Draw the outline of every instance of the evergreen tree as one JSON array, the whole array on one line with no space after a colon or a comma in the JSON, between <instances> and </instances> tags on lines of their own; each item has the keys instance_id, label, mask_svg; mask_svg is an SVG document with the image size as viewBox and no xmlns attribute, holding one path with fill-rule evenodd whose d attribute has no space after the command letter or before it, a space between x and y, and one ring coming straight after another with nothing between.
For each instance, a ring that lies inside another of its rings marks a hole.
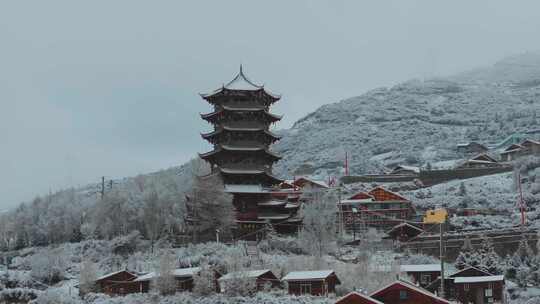
<instances>
[{"instance_id":1,"label":"evergreen tree","mask_svg":"<svg viewBox=\"0 0 540 304\"><path fill-rule=\"evenodd\" d=\"M503 271L503 267L502 267L500 258L495 251L491 238L484 236L479 252L479 268L488 272L495 275L501 274Z\"/></svg>"},{"instance_id":2,"label":"evergreen tree","mask_svg":"<svg viewBox=\"0 0 540 304\"><path fill-rule=\"evenodd\" d=\"M520 241L517 249L515 253L514 254L517 258L521 265L526 267L530 267L534 254L532 250L529 245L526 237L523 237Z\"/></svg>"},{"instance_id":3,"label":"evergreen tree","mask_svg":"<svg viewBox=\"0 0 540 304\"><path fill-rule=\"evenodd\" d=\"M458 195L461 196L466 196L467 192L466 187L464 182L461 182L459 186Z\"/></svg>"},{"instance_id":4,"label":"evergreen tree","mask_svg":"<svg viewBox=\"0 0 540 304\"><path fill-rule=\"evenodd\" d=\"M500 258L495 251L492 241L489 237L485 236L479 248L473 250L470 240L466 238L462 249L455 262L455 267L460 270L472 266L495 275L503 273L503 266Z\"/></svg>"},{"instance_id":5,"label":"evergreen tree","mask_svg":"<svg viewBox=\"0 0 540 304\"><path fill-rule=\"evenodd\" d=\"M70 240L70 242L74 243L79 242L81 242L83 240L83 236L81 231L80 228L80 227L73 229L72 236Z\"/></svg>"}]
</instances>

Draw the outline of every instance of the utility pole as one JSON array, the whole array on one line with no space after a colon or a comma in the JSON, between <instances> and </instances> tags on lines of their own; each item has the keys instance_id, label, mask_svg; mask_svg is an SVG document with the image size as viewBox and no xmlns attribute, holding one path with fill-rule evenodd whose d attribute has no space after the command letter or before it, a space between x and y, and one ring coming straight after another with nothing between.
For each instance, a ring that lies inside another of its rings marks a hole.
<instances>
[{"instance_id":1,"label":"utility pole","mask_svg":"<svg viewBox=\"0 0 540 304\"><path fill-rule=\"evenodd\" d=\"M440 223L440 256L441 274L440 295L441 298L444 298L445 294L445 287L444 282L445 278L444 273L444 260L445 256L444 239L444 225L445 221L444 221Z\"/></svg>"},{"instance_id":2,"label":"utility pole","mask_svg":"<svg viewBox=\"0 0 540 304\"><path fill-rule=\"evenodd\" d=\"M525 227L525 219L526 221L525 214L525 210L524 206L522 189L521 180L521 172L518 172L518 187L520 198L520 205L521 221L521 225L522 231Z\"/></svg>"},{"instance_id":3,"label":"utility pole","mask_svg":"<svg viewBox=\"0 0 540 304\"><path fill-rule=\"evenodd\" d=\"M344 236L344 229L345 225L344 224L344 220L343 207L341 203L341 185L339 185L338 190L338 203L340 215L340 233L342 240Z\"/></svg>"},{"instance_id":4,"label":"utility pole","mask_svg":"<svg viewBox=\"0 0 540 304\"><path fill-rule=\"evenodd\" d=\"M101 185L101 197L103 200L105 193L105 176L102 176Z\"/></svg>"}]
</instances>

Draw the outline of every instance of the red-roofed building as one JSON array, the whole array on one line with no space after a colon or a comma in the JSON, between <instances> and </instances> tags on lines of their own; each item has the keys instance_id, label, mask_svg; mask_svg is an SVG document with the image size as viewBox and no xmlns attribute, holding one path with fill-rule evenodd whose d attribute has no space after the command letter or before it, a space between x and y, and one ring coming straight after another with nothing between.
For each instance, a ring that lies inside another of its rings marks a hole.
<instances>
[{"instance_id":1,"label":"red-roofed building","mask_svg":"<svg viewBox=\"0 0 540 304\"><path fill-rule=\"evenodd\" d=\"M350 197L349 196L349 200L363 200L361 199L373 200L374 198L374 197L365 192L361 191L362 192L359 192Z\"/></svg>"},{"instance_id":2,"label":"red-roofed building","mask_svg":"<svg viewBox=\"0 0 540 304\"><path fill-rule=\"evenodd\" d=\"M384 303L377 300L366 295L356 292L352 292L335 301L335 304L384 304Z\"/></svg>"},{"instance_id":3,"label":"red-roofed building","mask_svg":"<svg viewBox=\"0 0 540 304\"><path fill-rule=\"evenodd\" d=\"M477 303L481 304L488 303L504 303L504 296L505 280L503 275L495 275L480 269L473 267L469 267L458 271L445 278L445 294L451 299L455 299L461 303ZM436 280L432 282L427 288L432 291L440 289L440 277Z\"/></svg>"},{"instance_id":4,"label":"red-roofed building","mask_svg":"<svg viewBox=\"0 0 540 304\"><path fill-rule=\"evenodd\" d=\"M426 290L411 283L402 280L398 280L372 293L370 297L376 299L381 302L389 304L399 303L400 304L450 304L450 302L442 298L438 297L434 294Z\"/></svg>"},{"instance_id":5,"label":"red-roofed building","mask_svg":"<svg viewBox=\"0 0 540 304\"><path fill-rule=\"evenodd\" d=\"M349 231L357 231L367 227L373 227L387 230L410 219L415 212L413 207L411 201L398 194L381 187L377 187L367 192L360 192L355 194L349 199L340 201L338 205L340 212L339 216L343 218L345 228Z\"/></svg>"},{"instance_id":6,"label":"red-roofed building","mask_svg":"<svg viewBox=\"0 0 540 304\"><path fill-rule=\"evenodd\" d=\"M372 196L377 201L408 201L406 198L384 188L379 186L374 188L367 193Z\"/></svg>"},{"instance_id":7,"label":"red-roofed building","mask_svg":"<svg viewBox=\"0 0 540 304\"><path fill-rule=\"evenodd\" d=\"M138 292L138 288L136 283L134 281L138 276L126 270L122 270L103 275L96 280L95 284L98 292L102 292L111 295L124 295L129 293Z\"/></svg>"},{"instance_id":8,"label":"red-roofed building","mask_svg":"<svg viewBox=\"0 0 540 304\"><path fill-rule=\"evenodd\" d=\"M283 276L282 281L287 283L288 292L289 294L300 295L305 294L309 295L322 296L331 293L335 293L335 286L341 284L339 279L333 270L319 270L317 271L295 271L288 273L284 278Z\"/></svg>"}]
</instances>

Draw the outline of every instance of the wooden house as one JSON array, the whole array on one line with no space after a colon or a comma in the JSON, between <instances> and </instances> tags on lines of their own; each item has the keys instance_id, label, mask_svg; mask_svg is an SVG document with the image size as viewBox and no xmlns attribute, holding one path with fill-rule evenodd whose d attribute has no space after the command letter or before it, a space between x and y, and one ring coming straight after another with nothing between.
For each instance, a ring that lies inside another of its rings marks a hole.
<instances>
[{"instance_id":1,"label":"wooden house","mask_svg":"<svg viewBox=\"0 0 540 304\"><path fill-rule=\"evenodd\" d=\"M450 299L454 299L462 303L468 303L472 302L480 304L489 303L504 303L504 291L505 281L503 275L494 275L480 269L473 267L469 267L451 274L445 280L445 293ZM434 291L440 289L440 277L427 287L429 291Z\"/></svg>"},{"instance_id":2,"label":"wooden house","mask_svg":"<svg viewBox=\"0 0 540 304\"><path fill-rule=\"evenodd\" d=\"M424 230L420 228L406 222L403 222L393 227L388 231L386 233L388 237L387 238L402 242L405 242L419 235L424 232Z\"/></svg>"},{"instance_id":3,"label":"wooden house","mask_svg":"<svg viewBox=\"0 0 540 304\"><path fill-rule=\"evenodd\" d=\"M98 278L95 282L96 288L98 292L105 293L109 295L123 295L134 292L137 292L137 288L133 281L137 278L137 275L133 273L125 270L118 271L106 274Z\"/></svg>"},{"instance_id":4,"label":"wooden house","mask_svg":"<svg viewBox=\"0 0 540 304\"><path fill-rule=\"evenodd\" d=\"M483 154L479 154L474 157L460 163L457 167L458 169L479 168L483 168L496 167L500 166L500 165L496 159L485 153L481 153Z\"/></svg>"},{"instance_id":5,"label":"wooden house","mask_svg":"<svg viewBox=\"0 0 540 304\"><path fill-rule=\"evenodd\" d=\"M523 155L524 151L524 147L518 144L512 144L506 148L500 153L501 161L511 161L516 159Z\"/></svg>"},{"instance_id":6,"label":"wooden house","mask_svg":"<svg viewBox=\"0 0 540 304\"><path fill-rule=\"evenodd\" d=\"M366 295L362 294L358 292L351 292L336 301L335 304L384 304L384 303L377 300Z\"/></svg>"},{"instance_id":7,"label":"wooden house","mask_svg":"<svg viewBox=\"0 0 540 304\"><path fill-rule=\"evenodd\" d=\"M472 302L480 304L489 303L504 303L504 291L505 281L503 275L490 275L488 276L480 276L464 277L458 276L453 278L456 299L462 303L468 303Z\"/></svg>"},{"instance_id":8,"label":"wooden house","mask_svg":"<svg viewBox=\"0 0 540 304\"><path fill-rule=\"evenodd\" d=\"M484 153L488 151L488 149L486 146L474 141L467 143L461 143L457 145L457 151L461 153Z\"/></svg>"},{"instance_id":9,"label":"wooden house","mask_svg":"<svg viewBox=\"0 0 540 304\"><path fill-rule=\"evenodd\" d=\"M200 267L193 267L191 268L181 268L173 270L172 275L174 276L176 284L176 290L180 292L185 291L192 291L193 287L193 277L200 272ZM154 272L149 273L138 277L133 281L138 283L138 292L148 292L150 289L150 285L153 280L157 279L158 274Z\"/></svg>"},{"instance_id":10,"label":"wooden house","mask_svg":"<svg viewBox=\"0 0 540 304\"><path fill-rule=\"evenodd\" d=\"M367 192L360 192L353 195L348 199L338 202L339 216L344 222L345 229L349 231L355 231L364 227L373 227L387 230L410 219L414 215L415 211L412 205L411 201L398 194L381 187L377 187Z\"/></svg>"},{"instance_id":11,"label":"wooden house","mask_svg":"<svg viewBox=\"0 0 540 304\"><path fill-rule=\"evenodd\" d=\"M287 283L288 294L299 295L305 294L319 296L324 296L330 293L335 293L335 286L341 284L339 279L333 270L319 270L317 271L296 271L288 273L286 276L282 278L282 281Z\"/></svg>"},{"instance_id":12,"label":"wooden house","mask_svg":"<svg viewBox=\"0 0 540 304\"><path fill-rule=\"evenodd\" d=\"M280 282L278 278L268 268L263 270L251 270L232 272L228 273L224 275L218 279L219 288L221 292L226 292L228 287L235 286L239 281L246 280L253 283L255 291L261 291L268 287L275 288L280 286Z\"/></svg>"},{"instance_id":13,"label":"wooden house","mask_svg":"<svg viewBox=\"0 0 540 304\"><path fill-rule=\"evenodd\" d=\"M372 293L370 297L384 303L415 304L450 304L450 302L428 291L409 282L398 280Z\"/></svg>"},{"instance_id":14,"label":"wooden house","mask_svg":"<svg viewBox=\"0 0 540 304\"><path fill-rule=\"evenodd\" d=\"M425 288L431 284L435 280L440 277L441 273L441 264L422 264L420 265L400 265L400 271L407 274L411 278L413 283L422 287Z\"/></svg>"},{"instance_id":15,"label":"wooden house","mask_svg":"<svg viewBox=\"0 0 540 304\"><path fill-rule=\"evenodd\" d=\"M526 154L532 155L536 155L540 154L540 142L539 142L535 140L527 139L520 143L520 145L524 148Z\"/></svg>"}]
</instances>

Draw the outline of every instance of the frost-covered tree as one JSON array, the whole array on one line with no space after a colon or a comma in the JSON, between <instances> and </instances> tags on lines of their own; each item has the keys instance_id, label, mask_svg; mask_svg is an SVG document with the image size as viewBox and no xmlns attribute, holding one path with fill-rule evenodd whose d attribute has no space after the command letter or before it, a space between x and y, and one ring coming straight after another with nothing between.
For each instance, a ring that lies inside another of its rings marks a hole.
<instances>
[{"instance_id":1,"label":"frost-covered tree","mask_svg":"<svg viewBox=\"0 0 540 304\"><path fill-rule=\"evenodd\" d=\"M529 245L526 237L523 237L520 241L517 249L512 256L507 257L506 275L510 279L515 279L520 287L526 287L527 283L538 284L540 283L540 278L539 261L537 256L535 256Z\"/></svg>"},{"instance_id":2,"label":"frost-covered tree","mask_svg":"<svg viewBox=\"0 0 540 304\"><path fill-rule=\"evenodd\" d=\"M501 274L504 269L501 258L497 254L494 249L493 243L489 237L484 236L479 248L473 249L469 239L466 239L462 248L455 262L455 267L458 269L463 269L470 266L478 268L493 274Z\"/></svg>"},{"instance_id":3,"label":"frost-covered tree","mask_svg":"<svg viewBox=\"0 0 540 304\"><path fill-rule=\"evenodd\" d=\"M164 228L164 222L162 216L162 211L160 201L158 194L155 190L153 190L146 194L143 200L144 201L143 210L143 219L146 236L150 239L151 243L151 251L153 254L155 241L160 238Z\"/></svg>"},{"instance_id":4,"label":"frost-covered tree","mask_svg":"<svg viewBox=\"0 0 540 304\"><path fill-rule=\"evenodd\" d=\"M37 298L29 302L31 304L82 304L83 302L78 298L73 295L69 295L58 290L47 290L37 295Z\"/></svg>"},{"instance_id":5,"label":"frost-covered tree","mask_svg":"<svg viewBox=\"0 0 540 304\"><path fill-rule=\"evenodd\" d=\"M155 283L158 291L163 295L173 294L176 290L176 283L174 275L174 271L176 268L176 263L175 258L173 254L167 251L160 257L159 266Z\"/></svg>"},{"instance_id":6,"label":"frost-covered tree","mask_svg":"<svg viewBox=\"0 0 540 304\"><path fill-rule=\"evenodd\" d=\"M217 289L215 273L212 267L205 261L199 266L201 271L193 276L193 282L194 286L193 289L193 293L198 296L207 296L216 292Z\"/></svg>"},{"instance_id":7,"label":"frost-covered tree","mask_svg":"<svg viewBox=\"0 0 540 304\"><path fill-rule=\"evenodd\" d=\"M461 249L461 250L454 264L456 268L456 269L461 270L466 268L470 266L478 266L476 261L473 261L472 257L471 257L473 253L473 249L474 249L470 240L467 236L466 236L464 240L464 244Z\"/></svg>"},{"instance_id":8,"label":"frost-covered tree","mask_svg":"<svg viewBox=\"0 0 540 304\"><path fill-rule=\"evenodd\" d=\"M337 239L336 230L336 206L337 196L332 192L325 193L320 192L313 195L311 202L307 203L302 211L303 219L303 225L298 237L305 251L312 255L320 258L332 249Z\"/></svg>"},{"instance_id":9,"label":"frost-covered tree","mask_svg":"<svg viewBox=\"0 0 540 304\"><path fill-rule=\"evenodd\" d=\"M53 284L60 281L64 278L66 266L66 261L64 255L61 251L57 250L51 251L47 250L43 252L34 256L31 261L31 269L30 273L33 278L44 283L49 284Z\"/></svg>"},{"instance_id":10,"label":"frost-covered tree","mask_svg":"<svg viewBox=\"0 0 540 304\"><path fill-rule=\"evenodd\" d=\"M80 266L79 281L79 288L82 295L95 291L96 286L97 274L97 270L95 264L91 260L87 259L83 259Z\"/></svg>"},{"instance_id":11,"label":"frost-covered tree","mask_svg":"<svg viewBox=\"0 0 540 304\"><path fill-rule=\"evenodd\" d=\"M217 229L222 237L226 237L230 235L231 231L235 224L234 212L231 194L225 192L222 177L218 174L210 174L208 165L201 160L197 159L192 161L194 165L193 177L194 181L191 189L188 193L188 200L187 205L193 216L199 224L191 227L194 231L200 241L204 241L213 240Z\"/></svg>"}]
</instances>

